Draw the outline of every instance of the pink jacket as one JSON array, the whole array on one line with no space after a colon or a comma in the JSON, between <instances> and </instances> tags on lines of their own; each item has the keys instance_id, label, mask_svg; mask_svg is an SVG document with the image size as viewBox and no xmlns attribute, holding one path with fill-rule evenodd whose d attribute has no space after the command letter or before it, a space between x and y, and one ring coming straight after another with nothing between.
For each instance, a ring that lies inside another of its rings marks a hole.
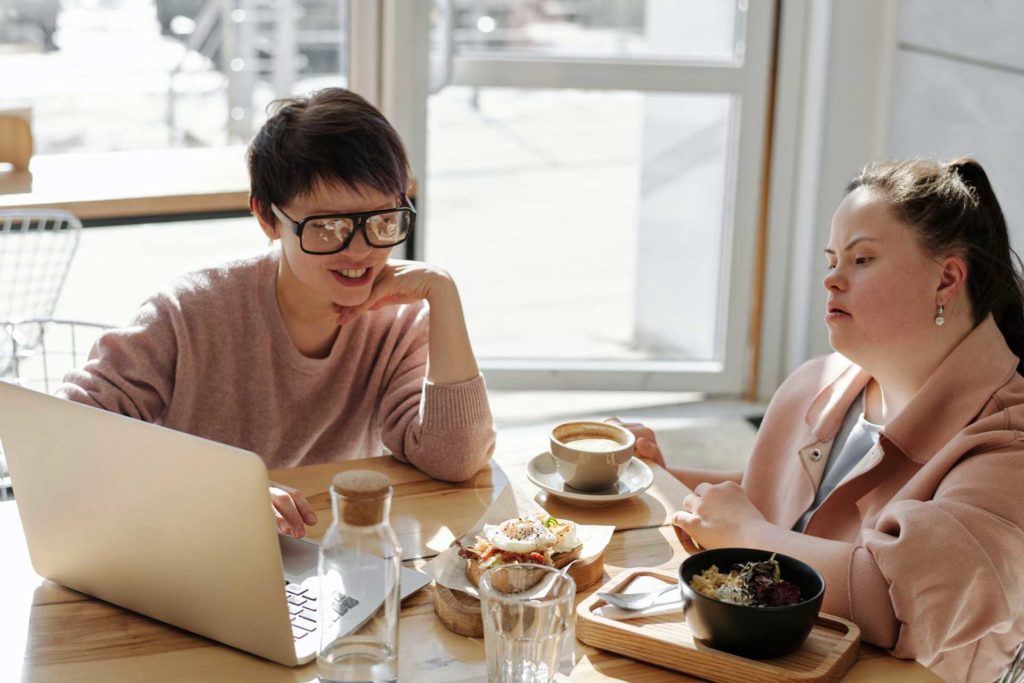
<instances>
[{"instance_id":1,"label":"pink jacket","mask_svg":"<svg viewBox=\"0 0 1024 683\"><path fill-rule=\"evenodd\" d=\"M805 533L822 539L814 564L827 577L830 600L846 606L843 615L860 625L864 640L890 649L896 657L914 658L948 680L993 682L1024 635L1024 379L1016 370L1017 361L990 315L948 356L906 408L884 428L878 444L823 502L808 523ZM779 388L765 415L742 484L751 500L771 522L789 529L812 503L835 436L850 405L871 377L844 357L834 354L805 363Z\"/></svg>"}]
</instances>

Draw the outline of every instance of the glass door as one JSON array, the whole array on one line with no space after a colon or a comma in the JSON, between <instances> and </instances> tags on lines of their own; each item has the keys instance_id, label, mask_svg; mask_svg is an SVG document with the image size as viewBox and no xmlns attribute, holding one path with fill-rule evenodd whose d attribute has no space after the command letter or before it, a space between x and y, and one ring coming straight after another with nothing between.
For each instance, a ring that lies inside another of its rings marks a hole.
<instances>
[{"instance_id":1,"label":"glass door","mask_svg":"<svg viewBox=\"0 0 1024 683\"><path fill-rule=\"evenodd\" d=\"M775 3L739 0L597 0L579 3L532 0L436 0L427 18L399 0L383 12L382 50L395 64L381 66L381 102L406 139L414 162L424 226L416 246L417 256L447 268L459 283L475 348L492 388L672 389L724 394L742 394L754 298L754 280ZM428 64L427 87L417 88L404 80L415 64Z\"/></svg>"}]
</instances>

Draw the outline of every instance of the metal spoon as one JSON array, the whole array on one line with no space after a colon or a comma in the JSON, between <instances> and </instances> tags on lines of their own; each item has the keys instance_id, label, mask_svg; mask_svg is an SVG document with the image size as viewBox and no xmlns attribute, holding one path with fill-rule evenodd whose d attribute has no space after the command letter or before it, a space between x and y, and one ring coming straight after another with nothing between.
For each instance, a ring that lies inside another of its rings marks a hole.
<instances>
[{"instance_id":1,"label":"metal spoon","mask_svg":"<svg viewBox=\"0 0 1024 683\"><path fill-rule=\"evenodd\" d=\"M650 592L636 593L596 593L600 598L609 604L622 609L633 610L638 610L645 609L653 605L657 598L669 591L677 588L676 584L668 584L663 587Z\"/></svg>"}]
</instances>

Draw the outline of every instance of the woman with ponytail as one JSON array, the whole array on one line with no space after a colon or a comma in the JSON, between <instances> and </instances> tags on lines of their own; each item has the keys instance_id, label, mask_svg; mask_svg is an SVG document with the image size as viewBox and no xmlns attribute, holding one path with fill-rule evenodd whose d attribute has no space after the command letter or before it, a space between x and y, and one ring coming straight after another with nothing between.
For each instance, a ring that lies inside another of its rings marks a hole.
<instances>
[{"instance_id":1,"label":"woman with ponytail","mask_svg":"<svg viewBox=\"0 0 1024 683\"><path fill-rule=\"evenodd\" d=\"M805 363L780 387L767 410L745 472L673 471L692 490L673 522L702 547L744 546L776 551L803 559L823 573L827 586L823 610L858 622L864 640L888 649L897 657L916 659L949 681L995 681L1024 637L1024 515L1024 300L1019 261L1010 247L1006 223L984 169L973 159L961 159L945 164L916 160L868 166L852 183L833 217L826 257L826 324L834 354ZM637 434L637 454L665 464L652 432L641 425L627 425Z\"/></svg>"}]
</instances>

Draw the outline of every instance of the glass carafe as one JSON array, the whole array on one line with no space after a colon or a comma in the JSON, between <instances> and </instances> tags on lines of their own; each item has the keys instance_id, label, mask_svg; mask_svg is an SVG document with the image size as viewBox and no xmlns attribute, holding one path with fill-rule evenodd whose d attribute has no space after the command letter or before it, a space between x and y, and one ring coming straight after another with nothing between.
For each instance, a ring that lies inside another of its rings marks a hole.
<instances>
[{"instance_id":1,"label":"glass carafe","mask_svg":"<svg viewBox=\"0 0 1024 683\"><path fill-rule=\"evenodd\" d=\"M334 477L331 488L333 521L322 540L319 555L321 641L318 656L318 673L320 680L334 683L395 681L398 677L398 623L400 603L400 546L388 519L392 490L388 477L378 472L360 470L340 473Z\"/></svg>"}]
</instances>

